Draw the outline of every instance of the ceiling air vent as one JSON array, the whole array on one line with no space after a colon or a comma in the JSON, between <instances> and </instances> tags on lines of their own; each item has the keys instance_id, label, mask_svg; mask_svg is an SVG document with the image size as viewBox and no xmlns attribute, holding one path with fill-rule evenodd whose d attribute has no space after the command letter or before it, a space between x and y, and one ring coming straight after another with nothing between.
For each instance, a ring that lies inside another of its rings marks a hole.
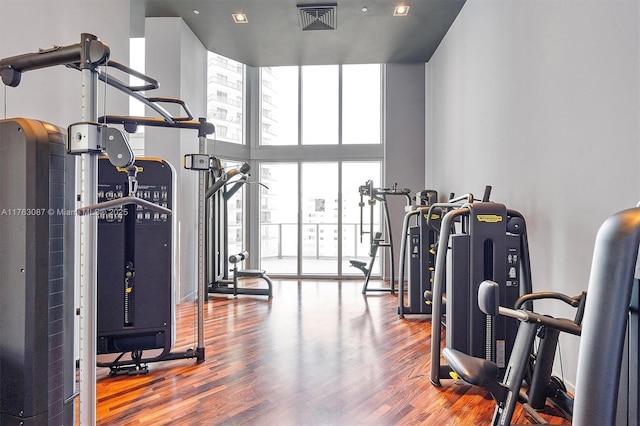
<instances>
[{"instance_id":1,"label":"ceiling air vent","mask_svg":"<svg viewBox=\"0 0 640 426\"><path fill-rule=\"evenodd\" d=\"M331 4L298 5L300 26L302 31L321 30L335 30L337 26L337 6L336 2Z\"/></svg>"}]
</instances>

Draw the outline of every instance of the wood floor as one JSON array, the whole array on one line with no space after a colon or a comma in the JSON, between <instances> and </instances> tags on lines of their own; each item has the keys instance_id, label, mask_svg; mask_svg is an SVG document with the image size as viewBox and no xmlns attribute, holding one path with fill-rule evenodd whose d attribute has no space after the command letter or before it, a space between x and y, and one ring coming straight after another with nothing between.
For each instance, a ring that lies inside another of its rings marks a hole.
<instances>
[{"instance_id":1,"label":"wood floor","mask_svg":"<svg viewBox=\"0 0 640 426\"><path fill-rule=\"evenodd\" d=\"M98 368L97 395L97 424L102 425L446 425L489 424L494 407L493 401L483 390L463 383L445 380L439 389L431 385L428 378L431 322L428 316L408 316L402 320L397 315L396 296L386 293L361 295L361 281L276 281L273 299L269 301L263 296L213 296L205 305L206 360L199 364L186 360L151 363L148 375L108 377L108 369ZM196 347L195 305L189 303L178 306L178 339L174 350ZM524 415L520 414L513 422L528 423Z\"/></svg>"}]
</instances>

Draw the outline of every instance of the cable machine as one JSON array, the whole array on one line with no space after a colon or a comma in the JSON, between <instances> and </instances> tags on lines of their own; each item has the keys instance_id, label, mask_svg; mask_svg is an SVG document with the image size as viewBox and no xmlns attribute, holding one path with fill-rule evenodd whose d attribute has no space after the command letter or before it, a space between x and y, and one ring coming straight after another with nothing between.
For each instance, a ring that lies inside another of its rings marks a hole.
<instances>
[{"instance_id":1,"label":"cable machine","mask_svg":"<svg viewBox=\"0 0 640 426\"><path fill-rule=\"evenodd\" d=\"M204 353L197 353L192 349L182 352L171 352L175 338L175 235L176 229L175 216L170 213L174 207L175 172L172 166L165 161L153 158L138 158L135 165L128 168L113 168L107 158L100 158L98 172L98 204L123 197L127 190L152 204L168 209L168 213L146 207L131 204L98 212L97 344L98 366L111 368L110 375L148 373L147 362L196 357L203 361ZM136 188L129 188L129 181L134 174ZM105 354L119 354L115 358Z\"/></svg>"},{"instance_id":2,"label":"cable machine","mask_svg":"<svg viewBox=\"0 0 640 426\"><path fill-rule=\"evenodd\" d=\"M15 118L0 121L0 178L3 184L0 189L0 306L0 424L50 425L73 424L75 368L73 348L74 291L73 264L74 216L65 213L74 211L73 186L65 185L65 181L74 179L74 163L65 158L65 131L57 126L31 119Z\"/></svg>"},{"instance_id":3,"label":"cable machine","mask_svg":"<svg viewBox=\"0 0 640 426\"><path fill-rule=\"evenodd\" d=\"M264 270L239 268L238 266L248 258L249 254L246 250L236 254L230 254L228 248L228 202L248 181L250 165L245 163L238 167L225 171L216 157L211 157L211 166L207 184L209 189L206 194L207 222L207 273L208 293L216 293L238 295L265 295L272 298L272 282ZM251 278L262 279L266 284L268 288L248 287L240 286L241 278ZM228 272L233 272L231 279ZM213 191L217 186L220 190ZM230 264L234 266L230 270Z\"/></svg>"},{"instance_id":4,"label":"cable machine","mask_svg":"<svg viewBox=\"0 0 640 426\"><path fill-rule=\"evenodd\" d=\"M414 209L406 213L403 222L399 261L399 283L398 314L402 318L407 314L431 314L431 307L424 295L432 290L433 275L435 268L435 259L437 236L441 214L440 210L436 211L430 209L431 205L438 202L438 193L433 190L424 190L416 193L416 205ZM405 288L405 272L408 268L408 282ZM405 289L407 294L408 305L405 305ZM411 226L411 220L415 216L415 224Z\"/></svg>"},{"instance_id":5,"label":"cable machine","mask_svg":"<svg viewBox=\"0 0 640 426\"><path fill-rule=\"evenodd\" d=\"M66 146L68 153L80 156L81 179L78 200L84 205L77 210L80 239L79 255L80 281L78 285L81 303L79 311L80 325L80 424L86 425L95 424L96 343L97 231L97 213L133 204L166 214L171 214L170 210L138 197L136 191L135 158L124 133L106 125L116 123L123 124L128 133L134 131L138 125L181 128L198 130L200 151L204 153L207 134L213 133L214 127L204 119L194 120L183 101L171 98L148 98L141 92L158 88L158 82L110 59L110 48L93 35L82 33L78 45L58 46L0 60L0 76L4 84L13 87L18 86L23 72L60 65L81 71L82 101L81 121L68 127ZM98 119L97 96L98 80L139 100L159 114L160 118L117 116L105 116ZM106 153L113 166L129 169L127 196L98 203L98 155ZM200 361L204 356L203 314L204 310L204 271L203 255L199 257L198 346L194 353ZM100 70L101 66L114 68L142 79L146 83L141 86L131 86ZM175 117L162 107L162 103L180 104L187 113L187 117ZM204 232L200 232L198 252L204 254ZM204 205L199 207L200 228L204 230ZM198 187L204 195L204 181L202 175ZM127 271L125 265L124 281L126 286ZM52 176L40 176L46 182ZM51 421L50 413L44 413L47 418ZM43 347L47 347L47 342L42 341Z\"/></svg>"},{"instance_id":6,"label":"cable machine","mask_svg":"<svg viewBox=\"0 0 640 426\"><path fill-rule=\"evenodd\" d=\"M550 292L528 295L535 299L556 298L578 308L575 319L553 318L525 309L513 309L503 306L499 296L499 283L484 281L479 287L478 300L483 311L493 315L502 315L517 318L521 323L507 372L500 383L497 364L447 348L443 354L454 366L460 377L472 384L487 388L497 402L492 424L496 425L509 424L521 392L520 385L528 373L532 343L539 327L580 336L578 364L571 421L577 425L638 425L640 420L638 408L640 392L639 369L640 364L638 314L640 284L638 262L640 239L640 207L621 211L609 217L598 230L595 243L587 292L572 298L562 294ZM534 415L535 420L541 423L545 420ZM531 384L529 395L534 391Z\"/></svg>"},{"instance_id":7,"label":"cable machine","mask_svg":"<svg viewBox=\"0 0 640 426\"><path fill-rule=\"evenodd\" d=\"M531 292L531 275L524 217L516 211L507 209L503 204L489 202L485 191L485 202L471 202L446 213L442 219L436 261L433 290L427 297L431 298L434 325L431 337L431 364L430 381L439 387L441 378L449 378L450 368L441 363L440 352L441 334L435 324L443 319L443 307L446 303L445 329L447 346L473 356L493 361L504 371L509 358L517 330L517 322L500 317L495 320L479 310L477 300L478 287L483 280L492 280L500 284L500 296L505 305L511 306L519 296ZM460 232L452 234L454 220L460 222Z\"/></svg>"},{"instance_id":8,"label":"cable machine","mask_svg":"<svg viewBox=\"0 0 640 426\"><path fill-rule=\"evenodd\" d=\"M358 268L363 272L365 279L363 286L362 293L365 294L369 291L395 292L395 261L393 243L393 237L387 197L399 195L407 198L407 206L410 206L412 202L409 189L397 189L397 184L394 184L392 188L374 188L372 180L368 180L365 184L359 187L360 199L360 240L362 243L364 234L369 234L369 255L370 259L368 263L357 260L350 260L351 266ZM369 288L368 285L375 260L380 247L388 248L390 257L390 287L386 288ZM378 231L374 232L374 220L375 206L377 202L381 202L383 207L384 225L383 231ZM365 197L369 197L366 204L369 206L369 230L365 232L364 219Z\"/></svg>"}]
</instances>

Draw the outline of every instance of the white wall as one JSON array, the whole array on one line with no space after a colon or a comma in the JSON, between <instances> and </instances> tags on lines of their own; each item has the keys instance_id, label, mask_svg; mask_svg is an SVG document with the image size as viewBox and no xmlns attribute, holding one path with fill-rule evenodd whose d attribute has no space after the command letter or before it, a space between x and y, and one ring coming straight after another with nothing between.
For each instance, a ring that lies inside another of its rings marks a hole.
<instances>
[{"instance_id":1,"label":"white wall","mask_svg":"<svg viewBox=\"0 0 640 426\"><path fill-rule=\"evenodd\" d=\"M425 112L425 81L424 77L425 69L425 64L386 64L385 69L385 97L384 120L385 149L384 178L383 187L391 187L396 183L398 190L405 188L410 189L412 200L417 192L424 189L424 150L425 128L424 122ZM395 260L395 279L398 280L398 267L402 226L407 198L400 196L388 196L388 201L394 242ZM390 257L385 249L385 278L390 278Z\"/></svg>"},{"instance_id":2,"label":"white wall","mask_svg":"<svg viewBox=\"0 0 640 426\"><path fill-rule=\"evenodd\" d=\"M640 200L639 158L640 68L639 3L633 0L556 1L469 0L427 66L427 185L448 192L481 194L485 184L494 185L492 199L524 214L527 221L532 260L534 290L555 290L573 295L585 290L588 280L595 234L606 217L619 210L633 206ZM574 383L577 343L570 337L563 340L563 359L568 381ZM554 305L549 313L569 315L572 311Z\"/></svg>"},{"instance_id":3,"label":"white wall","mask_svg":"<svg viewBox=\"0 0 640 426\"><path fill-rule=\"evenodd\" d=\"M160 88L154 91L154 96L179 98L185 101L196 119L206 116L206 102L207 52L203 45L180 18L147 18L145 22L146 74L160 81ZM175 211L178 223L178 300L188 299L193 296L197 288L197 209L198 199L197 172L186 170L182 166L184 154L197 153L199 148L197 131L147 127L145 131L145 155L163 158L175 167L177 179L177 189L174 197ZM168 108L173 115L185 116L184 111Z\"/></svg>"},{"instance_id":4,"label":"white wall","mask_svg":"<svg viewBox=\"0 0 640 426\"><path fill-rule=\"evenodd\" d=\"M50 48L56 45L72 45L80 42L80 34L84 32L95 35L111 48L111 59L125 64L129 63L129 0L63 0L52 2L44 2L40 0L3 0L0 16L0 58L35 52L40 48ZM6 87L6 109L4 100L5 86L0 84L0 118L25 117L39 119L64 127L81 119L81 72L60 66L23 73L21 84L17 88ZM128 101L126 97L112 89L108 93L107 111L113 114L126 114L128 110ZM103 105L100 101L99 111L102 116Z\"/></svg>"}]
</instances>

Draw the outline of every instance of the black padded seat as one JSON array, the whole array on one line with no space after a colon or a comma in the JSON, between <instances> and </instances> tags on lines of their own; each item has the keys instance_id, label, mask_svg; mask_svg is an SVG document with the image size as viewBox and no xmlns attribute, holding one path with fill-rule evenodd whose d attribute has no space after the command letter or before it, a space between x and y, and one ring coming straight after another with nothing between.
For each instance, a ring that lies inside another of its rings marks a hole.
<instances>
[{"instance_id":1,"label":"black padded seat","mask_svg":"<svg viewBox=\"0 0 640 426\"><path fill-rule=\"evenodd\" d=\"M480 358L474 357L454 349L448 348L443 349L443 355L451 369L461 378L465 381L471 384L485 387L490 382L495 382L498 380L499 368L497 364L491 361Z\"/></svg>"},{"instance_id":2,"label":"black padded seat","mask_svg":"<svg viewBox=\"0 0 640 426\"><path fill-rule=\"evenodd\" d=\"M265 276L266 272L265 270L253 269L243 269L241 270L236 270L235 274L240 277L262 278Z\"/></svg>"}]
</instances>

